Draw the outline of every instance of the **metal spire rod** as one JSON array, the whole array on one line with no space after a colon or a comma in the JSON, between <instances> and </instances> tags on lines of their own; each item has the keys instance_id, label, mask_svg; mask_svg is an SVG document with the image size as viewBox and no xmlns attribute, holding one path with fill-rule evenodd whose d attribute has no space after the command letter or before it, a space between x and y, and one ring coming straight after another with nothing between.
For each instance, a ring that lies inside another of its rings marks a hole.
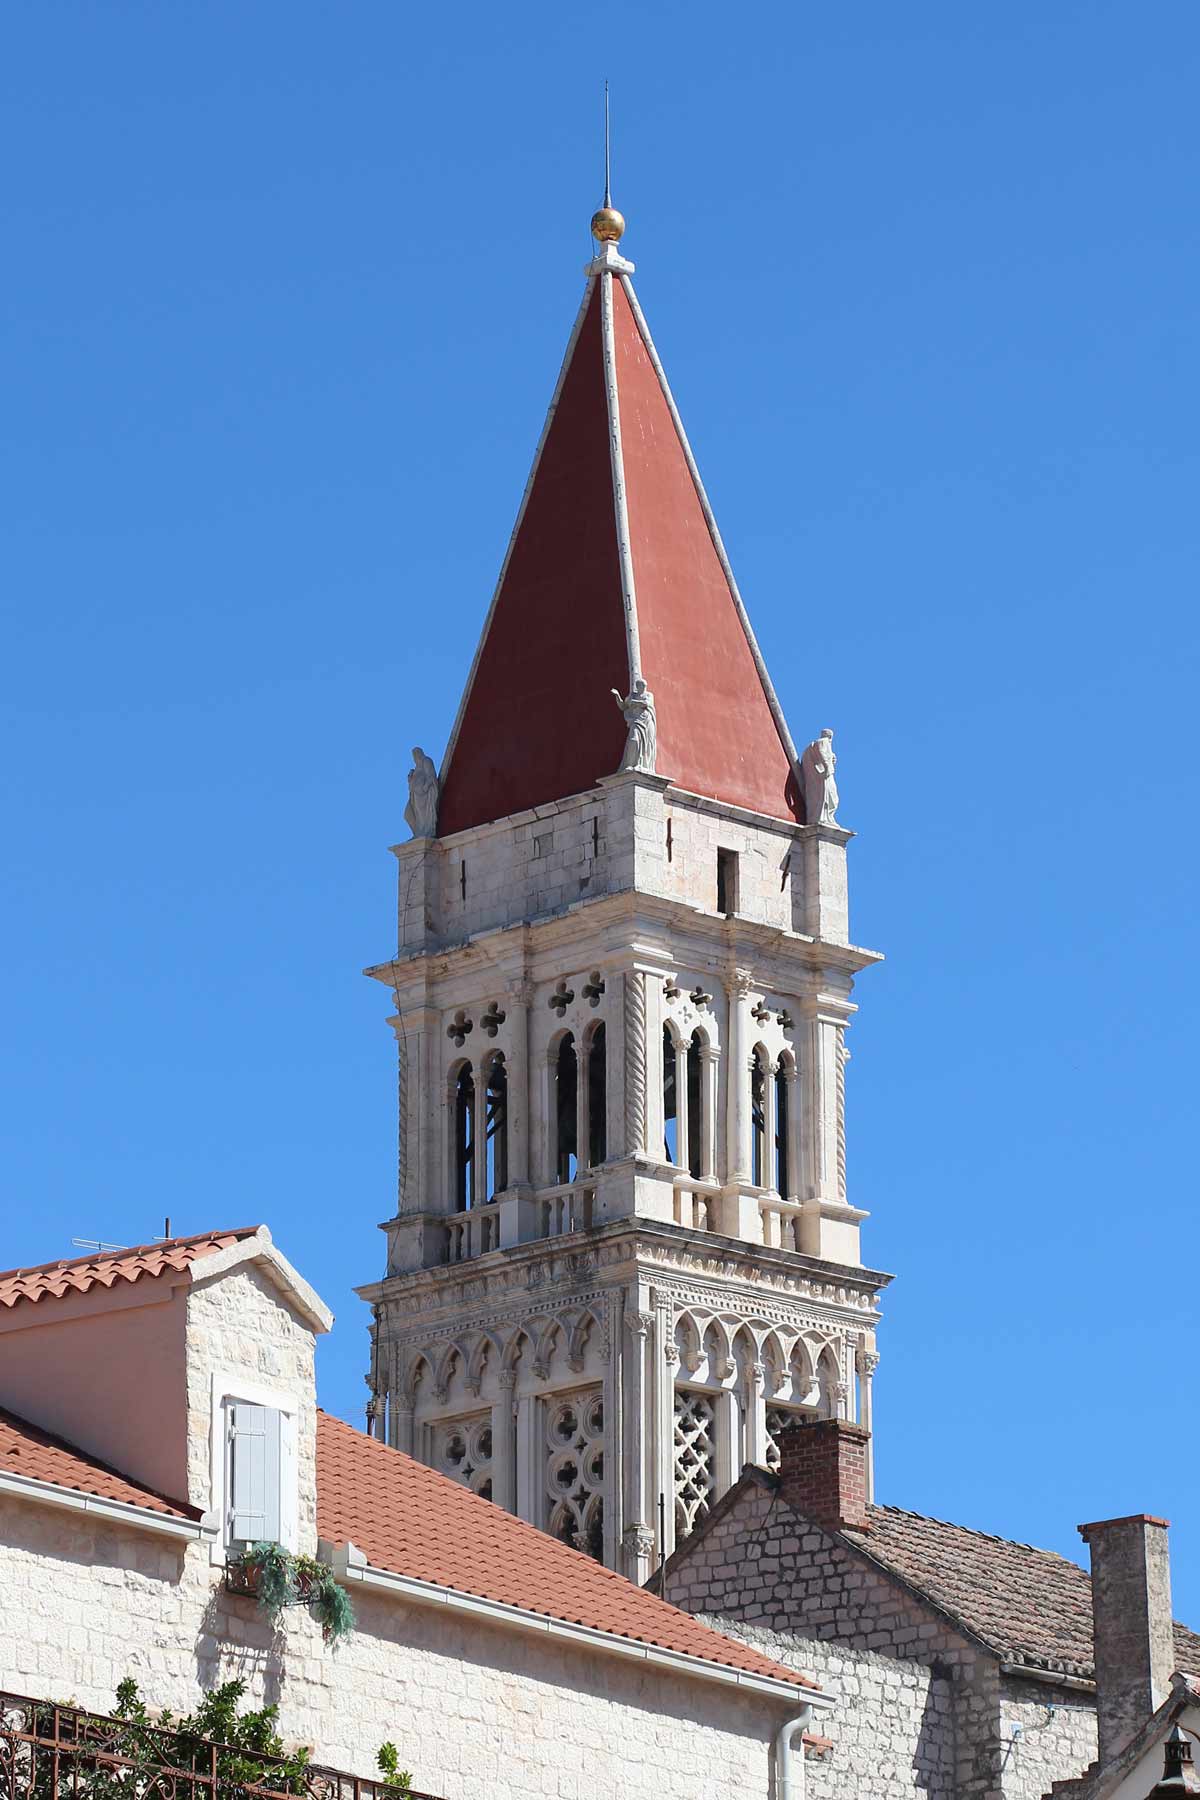
<instances>
[{"instance_id":1,"label":"metal spire rod","mask_svg":"<svg viewBox=\"0 0 1200 1800\"><path fill-rule=\"evenodd\" d=\"M609 108L609 84L606 78L604 91L605 101L605 172L604 195L603 203L605 207L611 207L610 178L610 131Z\"/></svg>"}]
</instances>

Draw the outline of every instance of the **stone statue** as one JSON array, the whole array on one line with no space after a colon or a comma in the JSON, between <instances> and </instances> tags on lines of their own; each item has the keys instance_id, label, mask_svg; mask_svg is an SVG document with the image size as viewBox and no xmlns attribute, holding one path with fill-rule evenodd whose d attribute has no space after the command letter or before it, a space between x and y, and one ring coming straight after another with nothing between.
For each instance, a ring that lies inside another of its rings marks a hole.
<instances>
[{"instance_id":1,"label":"stone statue","mask_svg":"<svg viewBox=\"0 0 1200 1800\"><path fill-rule=\"evenodd\" d=\"M412 750L414 765L408 776L409 797L403 815L414 837L436 836L439 787L437 771L431 758L419 746Z\"/></svg>"},{"instance_id":2,"label":"stone statue","mask_svg":"<svg viewBox=\"0 0 1200 1800\"><path fill-rule=\"evenodd\" d=\"M657 740L656 716L653 695L648 689L645 680L639 677L635 681L629 695L623 698L615 688L611 691L628 725L628 735L621 763L621 770L635 770L653 773L655 769Z\"/></svg>"},{"instance_id":3,"label":"stone statue","mask_svg":"<svg viewBox=\"0 0 1200 1800\"><path fill-rule=\"evenodd\" d=\"M801 771L807 824L837 824L836 814L839 798L835 777L836 757L833 748L833 734L831 728L822 729L819 738L808 746L801 758Z\"/></svg>"}]
</instances>

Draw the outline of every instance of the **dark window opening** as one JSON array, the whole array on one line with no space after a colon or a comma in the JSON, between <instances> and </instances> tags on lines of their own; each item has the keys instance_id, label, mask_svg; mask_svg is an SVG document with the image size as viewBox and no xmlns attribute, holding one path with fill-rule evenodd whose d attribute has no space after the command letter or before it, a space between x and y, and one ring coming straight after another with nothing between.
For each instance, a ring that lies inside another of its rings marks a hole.
<instances>
[{"instance_id":1,"label":"dark window opening","mask_svg":"<svg viewBox=\"0 0 1200 1800\"><path fill-rule=\"evenodd\" d=\"M698 1031L693 1033L687 1052L687 1164L690 1175L699 1180L701 1173L702 1099L702 1050L703 1038Z\"/></svg>"},{"instance_id":2,"label":"dark window opening","mask_svg":"<svg viewBox=\"0 0 1200 1800\"><path fill-rule=\"evenodd\" d=\"M738 910L738 854L732 850L717 848L717 912L731 916Z\"/></svg>"},{"instance_id":3,"label":"dark window opening","mask_svg":"<svg viewBox=\"0 0 1200 1800\"><path fill-rule=\"evenodd\" d=\"M789 1157L789 1082L786 1068L782 1064L775 1074L775 1189L783 1199L789 1198L790 1182Z\"/></svg>"},{"instance_id":4,"label":"dark window opening","mask_svg":"<svg viewBox=\"0 0 1200 1800\"><path fill-rule=\"evenodd\" d=\"M587 1075L588 1115L588 1164L594 1169L604 1162L607 1156L606 1137L607 1080L606 1073L606 1027L601 1023L595 1027L588 1042Z\"/></svg>"},{"instance_id":5,"label":"dark window opening","mask_svg":"<svg viewBox=\"0 0 1200 1800\"><path fill-rule=\"evenodd\" d=\"M765 1074L761 1057L756 1053L752 1060L750 1074L751 1098L751 1180L753 1185L760 1187L764 1186L765 1166Z\"/></svg>"},{"instance_id":6,"label":"dark window opening","mask_svg":"<svg viewBox=\"0 0 1200 1800\"><path fill-rule=\"evenodd\" d=\"M677 1124L678 1116L677 1093L677 1059L674 1039L669 1027L663 1027L663 1084L664 1148L667 1162L673 1164L677 1163Z\"/></svg>"},{"instance_id":7,"label":"dark window opening","mask_svg":"<svg viewBox=\"0 0 1200 1800\"><path fill-rule=\"evenodd\" d=\"M673 861L673 824L671 816L668 816L666 823L666 854L668 862Z\"/></svg>"},{"instance_id":8,"label":"dark window opening","mask_svg":"<svg viewBox=\"0 0 1200 1800\"><path fill-rule=\"evenodd\" d=\"M592 853L594 858L598 857L599 851L599 843L598 816L594 815L592 819Z\"/></svg>"},{"instance_id":9,"label":"dark window opening","mask_svg":"<svg viewBox=\"0 0 1200 1800\"><path fill-rule=\"evenodd\" d=\"M474 1140L474 1112L475 1086L471 1064L466 1064L459 1071L455 1085L454 1122L455 1139L454 1196L456 1210L466 1210L471 1206L475 1147Z\"/></svg>"},{"instance_id":10,"label":"dark window opening","mask_svg":"<svg viewBox=\"0 0 1200 1800\"><path fill-rule=\"evenodd\" d=\"M557 1053L555 1080L556 1098L556 1178L559 1185L574 1181L578 1166L577 1123L578 1069L574 1038L569 1032L562 1040Z\"/></svg>"},{"instance_id":11,"label":"dark window opening","mask_svg":"<svg viewBox=\"0 0 1200 1800\"><path fill-rule=\"evenodd\" d=\"M490 1063L485 1095L486 1105L486 1155L487 1199L492 1200L508 1186L507 1074L503 1054L497 1054Z\"/></svg>"},{"instance_id":12,"label":"dark window opening","mask_svg":"<svg viewBox=\"0 0 1200 1800\"><path fill-rule=\"evenodd\" d=\"M467 876L465 858L460 864L460 890L461 898L465 900L467 892Z\"/></svg>"}]
</instances>

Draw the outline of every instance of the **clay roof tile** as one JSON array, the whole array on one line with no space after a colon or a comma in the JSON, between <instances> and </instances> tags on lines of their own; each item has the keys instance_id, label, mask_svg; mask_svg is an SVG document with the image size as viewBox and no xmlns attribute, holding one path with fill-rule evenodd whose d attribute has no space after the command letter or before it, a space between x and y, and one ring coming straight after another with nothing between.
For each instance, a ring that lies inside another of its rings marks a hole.
<instances>
[{"instance_id":1,"label":"clay roof tile","mask_svg":"<svg viewBox=\"0 0 1200 1800\"><path fill-rule=\"evenodd\" d=\"M0 1271L0 1306L10 1308L24 1301L37 1302L100 1286L111 1289L121 1282L134 1283L143 1278L153 1279L165 1272L182 1272L196 1260L219 1252L254 1235L261 1227L251 1226L220 1232L208 1232L186 1237L177 1237L146 1245L95 1252L77 1258L57 1261L31 1268Z\"/></svg>"},{"instance_id":2,"label":"clay roof tile","mask_svg":"<svg viewBox=\"0 0 1200 1800\"><path fill-rule=\"evenodd\" d=\"M446 1477L327 1414L318 1413L318 1530L329 1543L353 1543L376 1568L622 1637L681 1655L794 1685L815 1686L810 1679L705 1626L603 1566Z\"/></svg>"}]
</instances>

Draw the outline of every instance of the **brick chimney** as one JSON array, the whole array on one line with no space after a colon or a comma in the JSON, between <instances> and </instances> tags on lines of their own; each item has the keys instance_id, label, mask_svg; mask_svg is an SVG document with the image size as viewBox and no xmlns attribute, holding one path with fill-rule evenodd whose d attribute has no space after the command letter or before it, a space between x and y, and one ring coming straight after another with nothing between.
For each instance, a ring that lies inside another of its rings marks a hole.
<instances>
[{"instance_id":1,"label":"brick chimney","mask_svg":"<svg viewBox=\"0 0 1200 1800\"><path fill-rule=\"evenodd\" d=\"M1172 1621L1167 1521L1146 1514L1084 1524L1077 1529L1090 1547L1093 1623L1101 1765L1119 1753L1168 1695L1175 1663Z\"/></svg>"},{"instance_id":2,"label":"brick chimney","mask_svg":"<svg viewBox=\"0 0 1200 1800\"><path fill-rule=\"evenodd\" d=\"M867 1529L867 1449L870 1435L865 1427L839 1419L800 1420L784 1429L779 1438L780 1461L779 1476L781 1494L804 1516L828 1528Z\"/></svg>"}]
</instances>

